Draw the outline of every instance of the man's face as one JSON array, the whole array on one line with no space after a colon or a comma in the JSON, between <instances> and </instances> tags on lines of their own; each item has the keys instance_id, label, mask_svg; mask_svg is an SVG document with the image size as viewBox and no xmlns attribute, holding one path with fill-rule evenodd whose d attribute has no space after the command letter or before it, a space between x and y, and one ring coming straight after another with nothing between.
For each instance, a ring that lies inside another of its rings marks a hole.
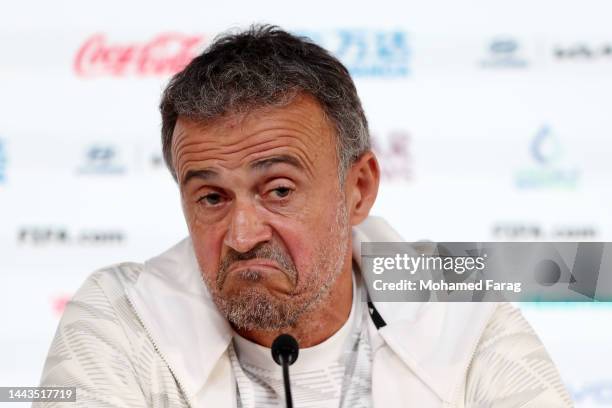
<instances>
[{"instance_id":1,"label":"man's face","mask_svg":"<svg viewBox=\"0 0 612 408\"><path fill-rule=\"evenodd\" d=\"M236 326L247 329L279 329L294 324L303 312L312 308L323 299L337 277L350 262L348 217L343 193L339 184L334 131L317 102L309 96L301 95L286 106L256 110L245 115L231 115L205 126L179 117L174 131L172 153L181 193L184 212L198 262L205 282L219 310Z\"/></svg>"}]
</instances>

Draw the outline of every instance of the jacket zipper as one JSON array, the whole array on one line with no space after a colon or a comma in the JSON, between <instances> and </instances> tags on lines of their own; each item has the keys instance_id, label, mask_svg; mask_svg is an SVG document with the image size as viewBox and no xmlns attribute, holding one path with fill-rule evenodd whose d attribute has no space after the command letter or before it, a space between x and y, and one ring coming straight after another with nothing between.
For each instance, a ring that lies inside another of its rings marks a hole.
<instances>
[{"instance_id":1,"label":"jacket zipper","mask_svg":"<svg viewBox=\"0 0 612 408\"><path fill-rule=\"evenodd\" d=\"M126 297L128 301L138 320L144 329L147 336L153 345L154 348L160 356L175 379L180 389L185 397L188 407L193 407L195 406L191 400L185 388L178 377L157 345L149 330L139 315L128 293L126 293Z\"/></svg>"}]
</instances>

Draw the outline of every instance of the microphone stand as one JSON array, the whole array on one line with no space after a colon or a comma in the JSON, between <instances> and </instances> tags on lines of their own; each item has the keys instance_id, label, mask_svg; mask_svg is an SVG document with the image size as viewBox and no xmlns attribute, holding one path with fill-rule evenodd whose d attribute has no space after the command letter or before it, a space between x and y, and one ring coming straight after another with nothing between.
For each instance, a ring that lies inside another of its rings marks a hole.
<instances>
[{"instance_id":1,"label":"microphone stand","mask_svg":"<svg viewBox=\"0 0 612 408\"><path fill-rule=\"evenodd\" d=\"M289 371L289 364L287 360L282 355L280 358L281 362L283 375L285 394L286 408L293 408L293 404L290 384Z\"/></svg>"},{"instance_id":2,"label":"microphone stand","mask_svg":"<svg viewBox=\"0 0 612 408\"><path fill-rule=\"evenodd\" d=\"M271 348L272 357L276 363L282 366L283 378L286 404L286 408L293 408L293 404L290 383L289 370L289 366L296 361L299 353L299 347L297 341L291 335L285 334L280 334L274 341Z\"/></svg>"}]
</instances>

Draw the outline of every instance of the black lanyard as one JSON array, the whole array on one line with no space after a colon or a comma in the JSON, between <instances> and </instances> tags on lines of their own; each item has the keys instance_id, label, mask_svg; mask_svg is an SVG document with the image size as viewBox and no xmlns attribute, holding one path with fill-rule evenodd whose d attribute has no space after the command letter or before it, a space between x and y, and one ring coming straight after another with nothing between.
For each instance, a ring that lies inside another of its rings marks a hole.
<instances>
[{"instance_id":1,"label":"black lanyard","mask_svg":"<svg viewBox=\"0 0 612 408\"><path fill-rule=\"evenodd\" d=\"M377 330L387 325L386 324L386 323L382 317L377 310L373 303L369 298L369 295L368 297L368 301L367 303L370 316Z\"/></svg>"}]
</instances>

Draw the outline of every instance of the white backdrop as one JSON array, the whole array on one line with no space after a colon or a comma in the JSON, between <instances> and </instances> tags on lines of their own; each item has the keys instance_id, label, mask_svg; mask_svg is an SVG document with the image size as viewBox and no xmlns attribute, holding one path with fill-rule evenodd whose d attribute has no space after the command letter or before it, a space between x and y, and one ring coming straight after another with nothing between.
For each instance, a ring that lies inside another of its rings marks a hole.
<instances>
[{"instance_id":1,"label":"white backdrop","mask_svg":"<svg viewBox=\"0 0 612 408\"><path fill-rule=\"evenodd\" d=\"M161 163L158 103L166 79L222 30L265 21L310 36L336 54L353 73L371 128L385 178L373 213L386 216L407 240L429 239L442 241L569 240L612 240L612 141L612 26L609 22L612 6L604 1L448 1L344 3L315 0L301 4L295 3L174 1L155 4L114 0L102 2L22 1L4 5L0 17L0 318L0 386L36 386L45 356L64 304L91 271L114 262L143 260L164 250L186 234L175 184ZM579 407L612 407L612 308L610 304L523 304L522 309L553 356Z\"/></svg>"}]
</instances>

